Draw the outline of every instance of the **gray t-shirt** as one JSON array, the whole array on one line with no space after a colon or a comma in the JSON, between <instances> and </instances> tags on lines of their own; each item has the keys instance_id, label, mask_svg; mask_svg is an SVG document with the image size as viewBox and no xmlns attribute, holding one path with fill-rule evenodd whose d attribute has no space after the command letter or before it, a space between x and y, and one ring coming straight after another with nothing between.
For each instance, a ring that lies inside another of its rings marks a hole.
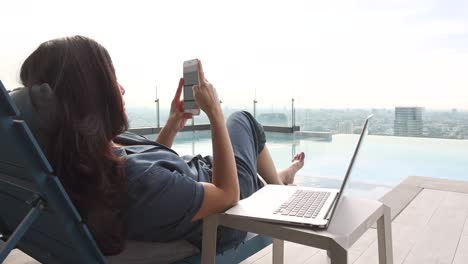
<instances>
[{"instance_id":1,"label":"gray t-shirt","mask_svg":"<svg viewBox=\"0 0 468 264\"><path fill-rule=\"evenodd\" d=\"M185 239L200 248L202 235L201 220L194 222L190 221L200 208L203 201L204 191L201 182L211 182L212 164L210 157L194 156L180 156L172 150L131 132L123 132L114 141L125 146L114 150L126 157L126 174L128 178L130 205L128 213L128 239L152 241L169 241ZM228 126L235 155L241 194L241 199L247 197L260 188L256 175L256 162L257 156L265 143L265 137L261 126L253 118L239 112L228 119ZM56 129L56 114L54 94L48 85L44 84L31 90L38 106L34 109L28 89L17 89L10 94L21 111L24 119L31 128L44 151L51 143L48 134ZM245 236L245 232L218 226L218 233L217 250L222 251L224 246L228 247L240 243Z\"/></svg>"},{"instance_id":2,"label":"gray t-shirt","mask_svg":"<svg viewBox=\"0 0 468 264\"><path fill-rule=\"evenodd\" d=\"M161 145L133 145L115 149L126 157L126 174L129 180L128 184L130 204L128 219L128 239L164 242L182 239L186 239L198 245L201 228L201 221L192 221L193 216L198 212L203 201L204 189L200 182L211 182L211 167L209 159L198 156L187 156L181 157L174 151ZM126 132L126 136L139 140L140 136Z\"/></svg>"}]
</instances>

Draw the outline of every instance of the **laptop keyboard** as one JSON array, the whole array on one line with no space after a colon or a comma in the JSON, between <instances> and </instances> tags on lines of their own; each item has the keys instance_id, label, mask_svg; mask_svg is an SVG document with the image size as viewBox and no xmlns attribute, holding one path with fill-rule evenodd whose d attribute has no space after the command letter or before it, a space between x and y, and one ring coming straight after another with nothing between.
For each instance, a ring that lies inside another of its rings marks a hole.
<instances>
[{"instance_id":1,"label":"laptop keyboard","mask_svg":"<svg viewBox=\"0 0 468 264\"><path fill-rule=\"evenodd\" d=\"M296 190L291 197L276 210L275 209L274 214L278 214L285 215L308 218L314 218L317 216L331 192L323 192L303 190Z\"/></svg>"}]
</instances>

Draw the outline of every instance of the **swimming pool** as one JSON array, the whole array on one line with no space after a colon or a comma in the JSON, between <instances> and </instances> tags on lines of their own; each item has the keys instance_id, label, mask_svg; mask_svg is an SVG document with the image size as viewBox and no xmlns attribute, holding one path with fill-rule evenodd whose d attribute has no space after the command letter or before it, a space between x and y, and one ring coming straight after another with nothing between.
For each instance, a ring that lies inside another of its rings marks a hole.
<instances>
[{"instance_id":1,"label":"swimming pool","mask_svg":"<svg viewBox=\"0 0 468 264\"><path fill-rule=\"evenodd\" d=\"M462 140L396 137L386 136L376 136L368 135L365 140L355 164L346 193L350 195L376 199L380 197L408 176L424 176L447 179L468 180L468 140ZM287 166L294 154L302 151L306 153L305 167L296 175L296 184L304 186L313 186L338 188L344 176L359 136L342 134L334 135L331 142L316 141L302 137L296 134L267 133L267 144L277 168L281 168ZM179 154L197 154L208 155L212 153L211 137L208 131L188 132L179 133L173 147ZM154 135L148 137L155 139Z\"/></svg>"}]
</instances>

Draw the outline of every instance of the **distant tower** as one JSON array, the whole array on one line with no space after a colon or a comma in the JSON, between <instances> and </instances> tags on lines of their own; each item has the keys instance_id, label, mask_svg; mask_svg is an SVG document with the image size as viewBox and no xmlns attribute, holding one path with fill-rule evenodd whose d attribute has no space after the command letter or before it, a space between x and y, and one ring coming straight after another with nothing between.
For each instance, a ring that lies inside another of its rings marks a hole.
<instances>
[{"instance_id":1,"label":"distant tower","mask_svg":"<svg viewBox=\"0 0 468 264\"><path fill-rule=\"evenodd\" d=\"M425 108L419 107L395 107L394 135L396 136L419 137L423 135L423 128L422 113Z\"/></svg>"}]
</instances>

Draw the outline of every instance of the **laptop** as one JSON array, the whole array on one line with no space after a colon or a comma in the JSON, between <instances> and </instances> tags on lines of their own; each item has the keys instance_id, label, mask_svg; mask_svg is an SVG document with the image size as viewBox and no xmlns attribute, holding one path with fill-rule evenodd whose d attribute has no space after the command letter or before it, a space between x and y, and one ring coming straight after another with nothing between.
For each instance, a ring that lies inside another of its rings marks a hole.
<instances>
[{"instance_id":1,"label":"laptop","mask_svg":"<svg viewBox=\"0 0 468 264\"><path fill-rule=\"evenodd\" d=\"M340 189L316 188L295 186L273 185L267 185L256 192L249 197L238 202L238 204L225 212L227 215L263 221L295 225L322 228L327 228L333 216L351 174L356 158L358 154L364 138L367 133L369 120L373 116L371 115L366 119L358 141Z\"/></svg>"}]
</instances>

